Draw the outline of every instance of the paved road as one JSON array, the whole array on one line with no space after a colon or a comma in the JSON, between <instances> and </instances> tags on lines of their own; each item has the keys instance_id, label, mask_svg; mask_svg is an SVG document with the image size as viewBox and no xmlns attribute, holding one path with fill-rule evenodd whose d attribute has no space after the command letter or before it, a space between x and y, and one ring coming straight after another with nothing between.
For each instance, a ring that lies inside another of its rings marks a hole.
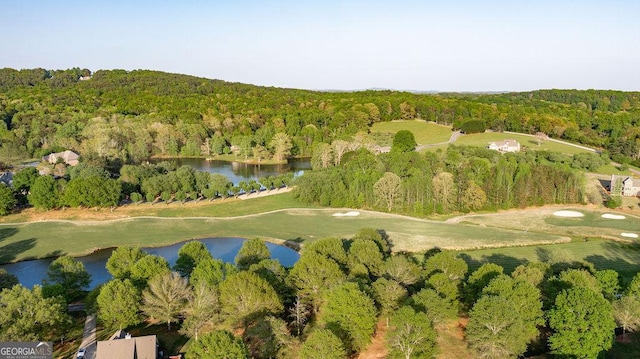
<instances>
[{"instance_id":1,"label":"paved road","mask_svg":"<svg viewBox=\"0 0 640 359\"><path fill-rule=\"evenodd\" d=\"M85 358L90 359L95 359L96 357L97 342L96 341L96 319L95 315L88 315L86 319L85 324L82 343L81 342L80 348L86 348Z\"/></svg>"}]
</instances>

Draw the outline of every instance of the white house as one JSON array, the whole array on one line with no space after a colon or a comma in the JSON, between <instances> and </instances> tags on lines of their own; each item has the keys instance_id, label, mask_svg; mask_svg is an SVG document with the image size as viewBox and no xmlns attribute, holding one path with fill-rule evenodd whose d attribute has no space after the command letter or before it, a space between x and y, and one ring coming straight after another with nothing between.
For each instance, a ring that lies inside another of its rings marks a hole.
<instances>
[{"instance_id":1,"label":"white house","mask_svg":"<svg viewBox=\"0 0 640 359\"><path fill-rule=\"evenodd\" d=\"M639 196L640 192L640 180L634 178L630 176L622 176L612 175L609 189L612 195L619 195L627 197Z\"/></svg>"},{"instance_id":2,"label":"white house","mask_svg":"<svg viewBox=\"0 0 640 359\"><path fill-rule=\"evenodd\" d=\"M490 142L487 148L498 151L503 153L508 152L518 152L522 149L518 141L509 139L506 139L506 140L494 142Z\"/></svg>"}]
</instances>

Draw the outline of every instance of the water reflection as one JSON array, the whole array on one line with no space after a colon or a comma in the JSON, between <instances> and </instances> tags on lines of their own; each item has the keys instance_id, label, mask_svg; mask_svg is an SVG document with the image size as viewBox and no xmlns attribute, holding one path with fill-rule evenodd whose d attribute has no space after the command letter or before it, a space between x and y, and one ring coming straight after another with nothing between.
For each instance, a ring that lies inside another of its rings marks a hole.
<instances>
[{"instance_id":1,"label":"water reflection","mask_svg":"<svg viewBox=\"0 0 640 359\"><path fill-rule=\"evenodd\" d=\"M0 266L18 277L19 282L25 286L30 288L37 284L41 284L43 279L47 276L47 268L54 258L26 261ZM106 263L114 249L104 249L87 256L75 258L84 264L87 270L92 276L91 289L113 278L106 269ZM214 258L220 259L226 262L233 262L236 255L244 242L244 238L208 238L198 240L206 246ZM271 243L266 243L273 259L278 259L283 266L291 267L299 259L299 253L289 248ZM173 266L178 258L178 250L187 242L183 242L167 246L152 248L142 248L146 253L162 256Z\"/></svg>"}]
</instances>

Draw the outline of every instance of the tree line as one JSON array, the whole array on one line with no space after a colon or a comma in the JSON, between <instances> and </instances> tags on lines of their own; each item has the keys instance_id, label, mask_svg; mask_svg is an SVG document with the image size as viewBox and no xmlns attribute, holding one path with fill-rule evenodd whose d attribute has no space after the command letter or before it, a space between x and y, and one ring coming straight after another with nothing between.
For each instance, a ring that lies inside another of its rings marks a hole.
<instances>
[{"instance_id":1,"label":"tree line","mask_svg":"<svg viewBox=\"0 0 640 359\"><path fill-rule=\"evenodd\" d=\"M192 339L186 358L345 358L364 351L381 324L386 332L385 345L390 357L415 358L432 358L438 353L437 332L449 323L468 317L464 342L470 352L482 358L512 358L549 352L560 356L594 358L612 348L615 327L627 332L640 330L640 272L625 284L614 270L597 270L588 262L566 262L549 256L546 261L521 264L509 275L498 265L486 262L470 273L468 263L453 252L430 251L419 261L415 256L392 252L385 232L364 228L351 239L324 238L306 244L298 261L291 269L270 258L269 250L259 238L246 241L231 264L214 259L201 242L188 242L181 248L175 265L171 268L163 257L147 254L136 247L125 246L115 250L106 265L113 279L91 291L85 298L88 311L95 311L101 323L109 329L125 329L146 320L160 322ZM7 273L0 273L0 281L4 288L0 294L0 340L55 340L64 334L70 322L64 304L81 296L90 279L82 263L64 255L52 262L44 284L27 290ZM37 320L22 320L25 312Z\"/></svg>"},{"instance_id":2,"label":"tree line","mask_svg":"<svg viewBox=\"0 0 640 359\"><path fill-rule=\"evenodd\" d=\"M585 197L583 171L606 163L606 158L596 154L579 154L572 157L557 153L541 152L511 153L503 154L483 148L450 146L446 151L419 153L414 151L415 141L409 131L400 131L396 135L390 152L377 155L360 146L351 146L347 141L336 141L330 145L318 145L312 159L312 169L296 180L295 195L304 202L336 207L366 208L415 215L501 209L560 203L582 203L590 200Z\"/></svg>"},{"instance_id":3,"label":"tree line","mask_svg":"<svg viewBox=\"0 0 640 359\"><path fill-rule=\"evenodd\" d=\"M291 173L275 176L270 176L254 180L244 181L234 184L224 175L195 170L189 166L177 167L166 160L157 164L123 165L117 178L113 178L112 174L103 168L82 163L76 166L66 168L64 177L56 178L48 174L40 175L35 167L24 168L15 174L12 187L0 184L0 215L7 215L17 206L30 205L37 209L49 210L64 207L100 207L104 208L115 207L124 203L150 203L178 201L182 203L188 200L195 201L234 197L244 193L249 195L261 190L272 191L291 184L293 177Z\"/></svg>"},{"instance_id":4,"label":"tree line","mask_svg":"<svg viewBox=\"0 0 640 359\"><path fill-rule=\"evenodd\" d=\"M122 70L96 71L76 68L53 71L41 69L21 70L0 68L0 155L6 159L38 157L57 150L72 149L89 159L106 162L116 167L124 163L137 163L154 155L209 156L233 152L240 156L278 158L282 156L310 156L316 143L330 143L364 132L375 122L417 118L462 128L468 121L487 129L535 134L539 131L550 136L601 148L618 162L640 164L640 133L636 130L640 121L640 93L613 91L546 90L521 93L491 94L420 94L390 91L324 92L262 87L146 70L126 71ZM284 152L278 150L275 143L285 141Z\"/></svg>"}]
</instances>

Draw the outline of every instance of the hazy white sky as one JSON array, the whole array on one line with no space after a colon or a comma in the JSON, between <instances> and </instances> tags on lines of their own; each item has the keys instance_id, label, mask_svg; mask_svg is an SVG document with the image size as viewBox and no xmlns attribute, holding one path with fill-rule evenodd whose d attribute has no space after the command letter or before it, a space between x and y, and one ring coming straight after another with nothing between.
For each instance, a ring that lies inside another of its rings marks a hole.
<instances>
[{"instance_id":1,"label":"hazy white sky","mask_svg":"<svg viewBox=\"0 0 640 359\"><path fill-rule=\"evenodd\" d=\"M404 0L385 1L227 0L138 1L134 0L93 1L89 0L0 0L0 67L62 69L76 67L97 69L151 69L261 85L313 89L352 89L387 88L403 90L474 91L520 91L545 88L556 88L640 90L640 0L579 1L551 0L418 1Z\"/></svg>"}]
</instances>

